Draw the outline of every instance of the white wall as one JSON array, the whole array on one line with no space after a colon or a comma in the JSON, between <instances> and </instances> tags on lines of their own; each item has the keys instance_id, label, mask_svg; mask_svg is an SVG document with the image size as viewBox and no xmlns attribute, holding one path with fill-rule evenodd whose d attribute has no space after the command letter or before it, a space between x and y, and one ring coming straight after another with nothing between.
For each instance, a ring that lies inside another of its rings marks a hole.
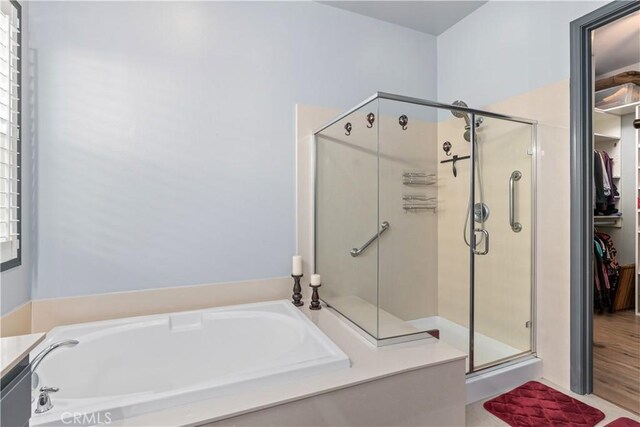
<instances>
[{"instance_id":1,"label":"white wall","mask_svg":"<svg viewBox=\"0 0 640 427\"><path fill-rule=\"evenodd\" d=\"M36 192L35 159L36 151L31 111L33 107L31 86L32 82L29 73L29 54L30 48L28 38L23 36L22 41L22 53L23 57L22 66L22 145L21 149L22 171L21 189L22 195L22 235L21 239L22 253L22 262L20 266L0 273L0 314L4 314L25 303L31 298L31 286L35 276L35 267L36 244L35 200ZM21 2L22 8L22 16L23 34L28 33L29 2Z\"/></svg>"},{"instance_id":2,"label":"white wall","mask_svg":"<svg viewBox=\"0 0 640 427\"><path fill-rule=\"evenodd\" d=\"M301 103L346 108L378 90L436 98L436 38L313 2L262 3L204 2L110 2L32 3L33 44L38 56L39 193L38 280L34 287L34 299L201 283L288 276L294 245L294 104Z\"/></svg>"}]
</instances>

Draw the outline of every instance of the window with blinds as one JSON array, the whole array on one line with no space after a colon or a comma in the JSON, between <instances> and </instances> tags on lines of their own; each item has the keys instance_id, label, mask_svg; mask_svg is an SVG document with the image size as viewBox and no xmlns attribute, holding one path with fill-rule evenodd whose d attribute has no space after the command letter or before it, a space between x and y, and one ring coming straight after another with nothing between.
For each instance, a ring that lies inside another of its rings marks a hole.
<instances>
[{"instance_id":1,"label":"window with blinds","mask_svg":"<svg viewBox=\"0 0 640 427\"><path fill-rule=\"evenodd\" d=\"M20 127L21 111L21 39L20 26L21 10L18 2L2 0L0 4L0 231L1 271L20 265L21 259L20 247L21 223L21 168L21 131Z\"/></svg>"}]
</instances>

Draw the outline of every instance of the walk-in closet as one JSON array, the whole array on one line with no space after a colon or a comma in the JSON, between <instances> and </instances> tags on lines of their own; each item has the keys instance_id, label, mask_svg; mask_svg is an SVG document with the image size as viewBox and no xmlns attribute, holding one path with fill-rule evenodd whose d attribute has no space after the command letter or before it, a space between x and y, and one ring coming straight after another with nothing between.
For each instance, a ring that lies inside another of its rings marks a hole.
<instances>
[{"instance_id":1,"label":"walk-in closet","mask_svg":"<svg viewBox=\"0 0 640 427\"><path fill-rule=\"evenodd\" d=\"M640 126L640 11L596 30L593 41L594 71L595 75L593 125L593 222L594 226L593 239L593 393L629 410L640 413L640 311L638 263L640 252L640 142L638 126Z\"/></svg>"}]
</instances>

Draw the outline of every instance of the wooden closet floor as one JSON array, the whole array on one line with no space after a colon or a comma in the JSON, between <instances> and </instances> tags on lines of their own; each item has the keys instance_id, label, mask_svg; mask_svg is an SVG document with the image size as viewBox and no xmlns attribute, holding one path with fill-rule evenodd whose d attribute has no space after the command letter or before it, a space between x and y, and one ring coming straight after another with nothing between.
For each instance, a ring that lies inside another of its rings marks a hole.
<instances>
[{"instance_id":1,"label":"wooden closet floor","mask_svg":"<svg viewBox=\"0 0 640 427\"><path fill-rule=\"evenodd\" d=\"M640 414L640 317L636 316L633 310L617 312L613 314L593 314L593 354L594 376L593 390L594 394L635 413Z\"/></svg>"}]
</instances>

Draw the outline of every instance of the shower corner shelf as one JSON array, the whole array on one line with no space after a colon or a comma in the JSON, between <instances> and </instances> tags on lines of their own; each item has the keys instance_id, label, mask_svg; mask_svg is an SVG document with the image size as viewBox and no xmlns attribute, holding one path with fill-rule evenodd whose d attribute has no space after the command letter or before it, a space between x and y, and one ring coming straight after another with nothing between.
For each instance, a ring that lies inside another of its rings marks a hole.
<instances>
[{"instance_id":1,"label":"shower corner shelf","mask_svg":"<svg viewBox=\"0 0 640 427\"><path fill-rule=\"evenodd\" d=\"M407 212L408 212L429 211L430 210L434 213L436 213L437 207L435 206L427 206L407 205L403 205L403 209Z\"/></svg>"},{"instance_id":2,"label":"shower corner shelf","mask_svg":"<svg viewBox=\"0 0 640 427\"><path fill-rule=\"evenodd\" d=\"M403 181L403 185L410 186L430 186L436 184L437 180L437 177L435 173L417 172L404 172L402 175Z\"/></svg>"},{"instance_id":3,"label":"shower corner shelf","mask_svg":"<svg viewBox=\"0 0 640 427\"><path fill-rule=\"evenodd\" d=\"M405 212L413 212L430 210L435 214L437 207L437 198L424 195L420 194L409 194L403 196L403 208Z\"/></svg>"}]
</instances>

